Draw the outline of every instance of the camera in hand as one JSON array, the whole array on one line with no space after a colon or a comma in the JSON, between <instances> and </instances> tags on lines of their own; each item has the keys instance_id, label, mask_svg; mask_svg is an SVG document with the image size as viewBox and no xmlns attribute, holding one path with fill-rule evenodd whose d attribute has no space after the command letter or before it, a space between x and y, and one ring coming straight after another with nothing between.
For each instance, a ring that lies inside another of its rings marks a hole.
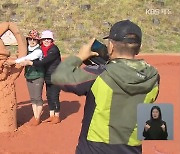
<instances>
[{"instance_id":1,"label":"camera in hand","mask_svg":"<svg viewBox=\"0 0 180 154\"><path fill-rule=\"evenodd\" d=\"M96 52L100 55L99 56L95 56L90 58L82 63L86 64L84 65L94 65L107 64L105 63L109 60L108 51L106 45L103 44L97 40L95 40L91 47L91 51Z\"/></svg>"}]
</instances>

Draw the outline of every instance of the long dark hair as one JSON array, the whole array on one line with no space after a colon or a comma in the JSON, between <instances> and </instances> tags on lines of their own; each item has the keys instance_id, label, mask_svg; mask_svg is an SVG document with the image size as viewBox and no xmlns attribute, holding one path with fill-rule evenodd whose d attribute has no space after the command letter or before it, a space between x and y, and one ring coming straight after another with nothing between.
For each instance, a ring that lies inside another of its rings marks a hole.
<instances>
[{"instance_id":1,"label":"long dark hair","mask_svg":"<svg viewBox=\"0 0 180 154\"><path fill-rule=\"evenodd\" d=\"M156 109L159 111L159 115L158 120L162 120L161 110L159 106L153 106L151 109L151 113L150 117L151 115L151 120L153 120L154 119L152 115L153 110Z\"/></svg>"}]
</instances>

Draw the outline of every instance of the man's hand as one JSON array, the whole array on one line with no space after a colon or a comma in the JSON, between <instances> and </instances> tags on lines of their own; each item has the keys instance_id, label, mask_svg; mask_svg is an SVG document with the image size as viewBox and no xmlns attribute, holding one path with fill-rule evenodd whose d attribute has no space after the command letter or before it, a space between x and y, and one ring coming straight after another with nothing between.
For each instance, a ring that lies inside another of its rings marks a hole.
<instances>
[{"instance_id":1,"label":"man's hand","mask_svg":"<svg viewBox=\"0 0 180 154\"><path fill-rule=\"evenodd\" d=\"M88 59L93 56L98 56L98 53L97 52L93 52L91 51L91 47L95 39L96 38L94 38L90 40L88 44L83 45L80 49L79 53L77 54L77 58L78 57L83 61L87 60Z\"/></svg>"},{"instance_id":2,"label":"man's hand","mask_svg":"<svg viewBox=\"0 0 180 154\"><path fill-rule=\"evenodd\" d=\"M147 123L145 126L145 131L149 131L148 130L150 127Z\"/></svg>"},{"instance_id":3,"label":"man's hand","mask_svg":"<svg viewBox=\"0 0 180 154\"><path fill-rule=\"evenodd\" d=\"M24 61L20 63L18 63L22 66L34 65L33 64L33 62L29 60L26 60Z\"/></svg>"}]
</instances>

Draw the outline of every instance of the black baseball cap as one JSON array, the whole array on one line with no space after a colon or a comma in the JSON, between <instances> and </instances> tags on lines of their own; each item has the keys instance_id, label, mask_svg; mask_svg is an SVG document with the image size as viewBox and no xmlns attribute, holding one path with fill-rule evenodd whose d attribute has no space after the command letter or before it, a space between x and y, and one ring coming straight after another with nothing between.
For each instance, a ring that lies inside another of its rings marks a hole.
<instances>
[{"instance_id":1,"label":"black baseball cap","mask_svg":"<svg viewBox=\"0 0 180 154\"><path fill-rule=\"evenodd\" d=\"M120 21L116 23L111 27L110 31L109 36L102 38L105 39L111 39L115 41L119 41L127 43L137 43L141 44L142 36L141 28L137 25L129 20L124 20ZM129 36L128 38L128 34L133 34L137 37L131 37Z\"/></svg>"}]
</instances>

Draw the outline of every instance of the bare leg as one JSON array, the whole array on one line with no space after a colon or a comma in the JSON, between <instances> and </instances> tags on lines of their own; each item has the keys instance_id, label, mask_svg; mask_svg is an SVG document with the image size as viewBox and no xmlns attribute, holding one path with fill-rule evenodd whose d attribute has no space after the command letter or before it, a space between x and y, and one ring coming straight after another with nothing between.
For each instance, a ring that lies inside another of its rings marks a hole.
<instances>
[{"instance_id":1,"label":"bare leg","mask_svg":"<svg viewBox=\"0 0 180 154\"><path fill-rule=\"evenodd\" d=\"M37 117L35 118L40 119L43 107L42 105L37 105L36 110L37 108L36 113Z\"/></svg>"},{"instance_id":2,"label":"bare leg","mask_svg":"<svg viewBox=\"0 0 180 154\"><path fill-rule=\"evenodd\" d=\"M35 118L37 118L37 105L36 104L32 104L33 113Z\"/></svg>"},{"instance_id":3,"label":"bare leg","mask_svg":"<svg viewBox=\"0 0 180 154\"><path fill-rule=\"evenodd\" d=\"M31 124L29 125L33 125L36 120L37 116L36 108L37 110L36 104L32 103L32 107L33 113L34 116L30 119L29 123Z\"/></svg>"},{"instance_id":4,"label":"bare leg","mask_svg":"<svg viewBox=\"0 0 180 154\"><path fill-rule=\"evenodd\" d=\"M36 126L40 124L41 122L40 118L42 111L42 105L40 105L34 104L33 107L34 111L35 119L32 124L34 126Z\"/></svg>"}]
</instances>

